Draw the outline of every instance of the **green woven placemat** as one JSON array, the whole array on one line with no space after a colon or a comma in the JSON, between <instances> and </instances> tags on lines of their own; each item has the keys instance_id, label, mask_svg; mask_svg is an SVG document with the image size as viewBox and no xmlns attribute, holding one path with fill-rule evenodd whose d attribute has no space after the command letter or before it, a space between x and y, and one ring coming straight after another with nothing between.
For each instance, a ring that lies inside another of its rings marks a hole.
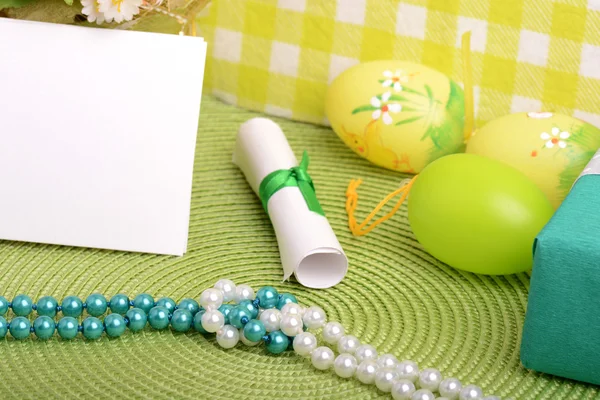
<instances>
[{"instance_id":1,"label":"green woven placemat","mask_svg":"<svg viewBox=\"0 0 600 400\"><path fill-rule=\"evenodd\" d=\"M0 290L7 298L26 292L35 299L44 294L60 298L72 294L84 297L95 291L110 296L120 291L132 295L144 292L175 298L198 297L202 290L223 276L255 287L270 284L295 294L303 304L318 304L326 310L330 319L340 321L348 331L383 351L416 361L422 366L437 366L445 375L482 386L486 392L521 399L589 399L600 397L598 388L526 371L520 366L518 351L529 282L528 276L488 277L459 272L440 263L421 249L410 231L404 207L398 215L366 237L355 238L348 232L344 207L346 186L350 178L363 177L359 218L405 177L373 166L349 151L329 129L278 119L298 157L305 148L311 156L310 168L320 201L352 265L346 278L332 290L310 290L293 283L280 284L282 274L276 240L260 203L230 159L238 125L257 114L227 106L205 96L203 103L196 155L188 253L182 258L12 242L0 242ZM262 346L249 348L240 344L232 350L222 350L213 339L196 333L182 334L149 330L136 334L126 333L119 339L61 341L55 338L46 342L31 339L19 342L10 338L0 341L0 385L3 398L68 398L283 399L356 399L387 398L374 387L336 378L333 373L314 370L307 361L288 353L278 356L268 355Z\"/></svg>"}]
</instances>

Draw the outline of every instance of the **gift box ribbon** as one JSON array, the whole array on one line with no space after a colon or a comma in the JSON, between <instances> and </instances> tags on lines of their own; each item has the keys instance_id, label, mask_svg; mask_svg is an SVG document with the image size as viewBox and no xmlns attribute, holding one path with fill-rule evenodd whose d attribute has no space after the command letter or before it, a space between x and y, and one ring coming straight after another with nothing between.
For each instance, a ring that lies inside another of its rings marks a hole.
<instances>
[{"instance_id":1,"label":"gift box ribbon","mask_svg":"<svg viewBox=\"0 0 600 400\"><path fill-rule=\"evenodd\" d=\"M305 150L300 165L286 170L276 170L265 177L262 181L259 187L259 196L268 215L268 202L273 195L280 190L286 187L298 187L302 194L309 210L325 217L325 214L317 199L313 182L307 170L309 162L309 157Z\"/></svg>"}]
</instances>

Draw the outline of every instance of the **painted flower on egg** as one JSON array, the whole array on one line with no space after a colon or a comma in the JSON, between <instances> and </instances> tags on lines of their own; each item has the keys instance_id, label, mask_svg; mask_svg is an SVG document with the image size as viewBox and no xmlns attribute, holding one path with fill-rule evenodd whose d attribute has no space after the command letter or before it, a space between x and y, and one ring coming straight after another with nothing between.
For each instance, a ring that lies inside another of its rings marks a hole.
<instances>
[{"instance_id":1,"label":"painted flower on egg","mask_svg":"<svg viewBox=\"0 0 600 400\"><path fill-rule=\"evenodd\" d=\"M562 149L567 148L567 143L566 141L570 136L569 132L562 131L557 127L553 127L550 133L544 132L539 136L542 140L546 141L545 147L550 149L556 146Z\"/></svg>"},{"instance_id":2,"label":"painted flower on egg","mask_svg":"<svg viewBox=\"0 0 600 400\"><path fill-rule=\"evenodd\" d=\"M396 91L402 91L403 89L402 83L407 83L409 79L409 75L405 74L403 70L396 70L394 74L392 71L387 70L383 72L383 76L387 79L381 81L383 87L392 87Z\"/></svg>"},{"instance_id":3,"label":"painted flower on egg","mask_svg":"<svg viewBox=\"0 0 600 400\"><path fill-rule=\"evenodd\" d=\"M384 123L384 124L388 125L392 124L393 120L390 113L397 113L402 110L402 106L397 103L388 103L392 93L388 91L381 95L381 97L377 96L373 97L370 102L372 106L376 108L372 114L372 119L377 121L380 117Z\"/></svg>"}]
</instances>

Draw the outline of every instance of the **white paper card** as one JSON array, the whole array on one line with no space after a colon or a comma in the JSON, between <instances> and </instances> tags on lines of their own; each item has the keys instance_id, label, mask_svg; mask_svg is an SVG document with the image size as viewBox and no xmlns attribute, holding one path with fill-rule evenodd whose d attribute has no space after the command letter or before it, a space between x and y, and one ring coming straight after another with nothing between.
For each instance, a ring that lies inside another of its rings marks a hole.
<instances>
[{"instance_id":1,"label":"white paper card","mask_svg":"<svg viewBox=\"0 0 600 400\"><path fill-rule=\"evenodd\" d=\"M200 38L0 19L0 74L3 78L0 95L0 239L177 255L186 253L193 167L206 49L206 43Z\"/></svg>"},{"instance_id":2,"label":"white paper card","mask_svg":"<svg viewBox=\"0 0 600 400\"><path fill-rule=\"evenodd\" d=\"M348 260L326 217L309 210L303 195L297 187L285 187L272 195L267 204L268 212L276 234L284 273L284 280L294 274L300 284L313 288L329 288L340 282L347 273ZM271 120L263 118L254 118L244 123L239 129L232 161L241 169L254 192L258 194L260 184L265 177L276 170L289 169L299 165L296 158L279 126Z\"/></svg>"}]
</instances>

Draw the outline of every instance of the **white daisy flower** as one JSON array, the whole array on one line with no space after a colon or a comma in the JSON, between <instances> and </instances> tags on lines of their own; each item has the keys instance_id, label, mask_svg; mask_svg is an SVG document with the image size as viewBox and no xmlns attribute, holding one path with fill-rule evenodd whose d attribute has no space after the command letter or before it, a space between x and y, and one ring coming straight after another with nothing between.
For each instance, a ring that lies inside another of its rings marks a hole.
<instances>
[{"instance_id":1,"label":"white daisy flower","mask_svg":"<svg viewBox=\"0 0 600 400\"><path fill-rule=\"evenodd\" d=\"M402 107L400 104L394 103L388 103L388 101L391 96L391 92L388 91L383 94L380 99L377 97L373 97L370 102L372 106L378 108L377 110L373 111L372 115L372 119L375 120L382 118L384 124L389 125L394 121L389 113L397 113L401 111Z\"/></svg>"},{"instance_id":2,"label":"white daisy flower","mask_svg":"<svg viewBox=\"0 0 600 400\"><path fill-rule=\"evenodd\" d=\"M99 11L102 12L107 20L113 20L118 23L125 21L131 21L135 15L139 14L139 8L142 4L143 0L97 0L99 4Z\"/></svg>"},{"instance_id":3,"label":"white daisy flower","mask_svg":"<svg viewBox=\"0 0 600 400\"><path fill-rule=\"evenodd\" d=\"M97 0L80 0L83 7L82 14L86 15L88 22L92 23L95 22L99 25L105 22L112 22L112 20L107 20L104 14L99 10L99 4Z\"/></svg>"},{"instance_id":4,"label":"white daisy flower","mask_svg":"<svg viewBox=\"0 0 600 400\"><path fill-rule=\"evenodd\" d=\"M558 127L552 127L551 134L544 132L540 135L541 139L546 141L545 147L550 148L557 146L561 148L566 148L567 146L566 140L570 137L569 133L565 131L561 131Z\"/></svg>"},{"instance_id":5,"label":"white daisy flower","mask_svg":"<svg viewBox=\"0 0 600 400\"><path fill-rule=\"evenodd\" d=\"M403 70L396 70L394 74L392 71L387 70L383 72L383 75L386 79L382 83L382 87L392 87L396 91L402 91L403 87L402 88L402 83L408 82L409 75L405 74Z\"/></svg>"}]
</instances>

